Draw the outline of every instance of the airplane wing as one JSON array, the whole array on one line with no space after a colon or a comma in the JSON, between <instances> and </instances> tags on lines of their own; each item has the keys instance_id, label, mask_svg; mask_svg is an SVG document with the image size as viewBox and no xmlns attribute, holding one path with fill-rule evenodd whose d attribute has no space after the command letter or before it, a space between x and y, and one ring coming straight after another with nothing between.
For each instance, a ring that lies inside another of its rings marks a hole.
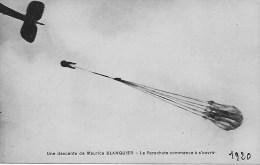
<instances>
[{"instance_id":1,"label":"airplane wing","mask_svg":"<svg viewBox=\"0 0 260 165\"><path fill-rule=\"evenodd\" d=\"M23 21L25 19L25 15L22 14L14 10L7 7L1 3L0 4L0 13L2 13L2 14L10 16Z\"/></svg>"},{"instance_id":2,"label":"airplane wing","mask_svg":"<svg viewBox=\"0 0 260 165\"><path fill-rule=\"evenodd\" d=\"M24 23L21 29L20 33L23 38L27 41L31 43L34 41L37 33L37 27L35 23L25 22Z\"/></svg>"}]
</instances>

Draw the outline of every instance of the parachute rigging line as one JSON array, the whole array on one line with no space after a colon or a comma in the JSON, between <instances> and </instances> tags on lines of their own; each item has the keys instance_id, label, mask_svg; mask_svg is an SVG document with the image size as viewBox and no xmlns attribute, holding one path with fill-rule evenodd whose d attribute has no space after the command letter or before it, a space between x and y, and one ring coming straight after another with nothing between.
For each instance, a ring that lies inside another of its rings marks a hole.
<instances>
[{"instance_id":1,"label":"parachute rigging line","mask_svg":"<svg viewBox=\"0 0 260 165\"><path fill-rule=\"evenodd\" d=\"M206 101L194 98L163 90L154 88L148 86L133 82L121 79L122 78L114 78L107 75L91 71L81 67L75 66L70 66L77 63L70 62L63 60L61 62L61 66L66 67L73 69L79 69L93 74L113 80L124 84L135 89L154 97L159 99L181 109L201 117L210 121L222 129L227 131L235 129L242 125L243 120L243 116L240 110L234 106L226 105L217 103L213 101Z\"/></svg>"}]
</instances>

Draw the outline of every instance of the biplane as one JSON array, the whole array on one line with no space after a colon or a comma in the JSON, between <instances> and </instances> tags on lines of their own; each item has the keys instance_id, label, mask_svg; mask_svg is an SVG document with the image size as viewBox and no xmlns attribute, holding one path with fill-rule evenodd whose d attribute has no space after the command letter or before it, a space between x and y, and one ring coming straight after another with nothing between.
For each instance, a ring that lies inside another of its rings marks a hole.
<instances>
[{"instance_id":1,"label":"biplane","mask_svg":"<svg viewBox=\"0 0 260 165\"><path fill-rule=\"evenodd\" d=\"M37 32L37 28L36 24L43 25L45 24L38 22L42 17L44 9L44 4L41 2L37 1L33 1L31 2L30 2L27 8L26 14L25 15L18 12L0 3L0 13L1 13L20 20L24 22L21 28L20 33L23 39L24 39L28 42L32 43L35 40Z\"/></svg>"}]
</instances>

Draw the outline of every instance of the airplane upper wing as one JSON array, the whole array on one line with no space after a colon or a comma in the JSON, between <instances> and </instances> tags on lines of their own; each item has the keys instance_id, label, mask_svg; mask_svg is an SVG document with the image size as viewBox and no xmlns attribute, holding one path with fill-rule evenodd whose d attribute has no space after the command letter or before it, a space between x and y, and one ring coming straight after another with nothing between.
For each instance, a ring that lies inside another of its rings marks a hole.
<instances>
[{"instance_id":1,"label":"airplane upper wing","mask_svg":"<svg viewBox=\"0 0 260 165\"><path fill-rule=\"evenodd\" d=\"M25 19L25 15L22 14L18 12L7 7L1 3L0 4L0 13L2 13L2 14L10 16L23 21Z\"/></svg>"},{"instance_id":2,"label":"airplane upper wing","mask_svg":"<svg viewBox=\"0 0 260 165\"><path fill-rule=\"evenodd\" d=\"M37 21L41 19L44 9L44 4L41 2L37 1L34 1L30 2L27 8L26 16L32 17L33 19Z\"/></svg>"}]
</instances>

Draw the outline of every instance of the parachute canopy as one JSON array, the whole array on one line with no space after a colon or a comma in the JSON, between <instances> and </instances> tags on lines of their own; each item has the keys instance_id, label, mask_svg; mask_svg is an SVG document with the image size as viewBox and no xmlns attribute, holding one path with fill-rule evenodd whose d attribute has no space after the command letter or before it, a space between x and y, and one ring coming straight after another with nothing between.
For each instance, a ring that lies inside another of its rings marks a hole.
<instances>
[{"instance_id":1,"label":"parachute canopy","mask_svg":"<svg viewBox=\"0 0 260 165\"><path fill-rule=\"evenodd\" d=\"M220 104L216 103L213 101L209 101L208 103L209 105L204 113L205 116L215 124L219 127L223 129L228 131L231 130L238 128L242 124L243 120L243 116L240 110L234 106Z\"/></svg>"}]
</instances>

